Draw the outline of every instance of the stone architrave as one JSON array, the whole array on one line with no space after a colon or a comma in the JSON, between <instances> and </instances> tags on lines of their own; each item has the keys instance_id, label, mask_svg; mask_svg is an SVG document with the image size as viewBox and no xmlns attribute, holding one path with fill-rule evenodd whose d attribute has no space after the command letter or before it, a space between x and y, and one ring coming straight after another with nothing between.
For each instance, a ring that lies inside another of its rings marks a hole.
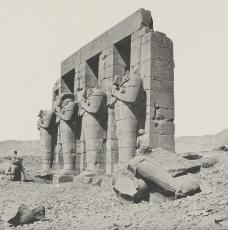
<instances>
[{"instance_id":1,"label":"stone architrave","mask_svg":"<svg viewBox=\"0 0 228 230\"><path fill-rule=\"evenodd\" d=\"M54 119L55 115L53 111L49 110L40 110L39 114L38 115L39 118L38 123L38 128L40 131L40 143L42 155L42 168L46 170L46 169L50 169L52 168L53 160L53 144L54 126L53 128Z\"/></svg>"},{"instance_id":2,"label":"stone architrave","mask_svg":"<svg viewBox=\"0 0 228 230\"><path fill-rule=\"evenodd\" d=\"M119 151L119 163L125 163L132 158L136 148L137 129L138 121L136 114L137 106L134 104L137 98L139 91L141 83L141 78L136 74L125 81L124 79L118 84L115 83L115 79L114 82L113 87L111 95L112 95L109 101L109 106L113 106L114 103L115 109L115 115L117 126L118 141Z\"/></svg>"},{"instance_id":3,"label":"stone architrave","mask_svg":"<svg viewBox=\"0 0 228 230\"><path fill-rule=\"evenodd\" d=\"M86 146L86 172L98 173L99 169L99 164L102 163L99 154L103 139L104 139L104 129L102 123L100 120L101 117L99 113L105 96L105 94L102 90L95 88L94 87L84 99L82 102L81 107L83 112L82 113L82 120L85 138Z\"/></svg>"},{"instance_id":4,"label":"stone architrave","mask_svg":"<svg viewBox=\"0 0 228 230\"><path fill-rule=\"evenodd\" d=\"M58 131L60 138L62 148L63 164L63 171L67 173L69 173L73 172L75 168L76 151L76 147L75 126L75 121L76 123L75 117L78 107L76 103L74 101L74 96L71 94L64 94L60 97L60 101L58 107L59 107L59 111L57 114L57 120L59 124Z\"/></svg>"}]
</instances>

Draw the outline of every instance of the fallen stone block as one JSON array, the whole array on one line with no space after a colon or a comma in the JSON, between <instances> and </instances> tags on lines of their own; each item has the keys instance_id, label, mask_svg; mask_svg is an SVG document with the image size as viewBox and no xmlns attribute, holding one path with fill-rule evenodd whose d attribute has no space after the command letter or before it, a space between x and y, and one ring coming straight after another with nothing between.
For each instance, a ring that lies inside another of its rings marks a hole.
<instances>
[{"instance_id":1,"label":"fallen stone block","mask_svg":"<svg viewBox=\"0 0 228 230\"><path fill-rule=\"evenodd\" d=\"M162 194L158 192L152 192L151 194L150 192L149 201L151 203L160 203L172 200L174 199L171 197L167 197Z\"/></svg>"},{"instance_id":2,"label":"fallen stone block","mask_svg":"<svg viewBox=\"0 0 228 230\"><path fill-rule=\"evenodd\" d=\"M11 211L12 216L7 222L10 226L14 226L15 227L21 225L33 223L37 221L41 220L45 218L45 208L44 206L40 206L34 209L32 209L23 204L22 205L21 204L15 213L15 209ZM9 212L8 215L10 214Z\"/></svg>"},{"instance_id":3,"label":"fallen stone block","mask_svg":"<svg viewBox=\"0 0 228 230\"><path fill-rule=\"evenodd\" d=\"M191 152L187 152L187 153L182 154L182 157L189 160L195 160L200 159L204 156L198 154L198 153Z\"/></svg>"},{"instance_id":4,"label":"fallen stone block","mask_svg":"<svg viewBox=\"0 0 228 230\"><path fill-rule=\"evenodd\" d=\"M226 146L221 146L217 148L214 150L223 151L228 151L228 147Z\"/></svg>"},{"instance_id":5,"label":"fallen stone block","mask_svg":"<svg viewBox=\"0 0 228 230\"><path fill-rule=\"evenodd\" d=\"M129 177L125 175L119 175L119 176L115 178L114 184L113 188L115 192L123 198L132 202L137 203L143 200L148 201L149 199L149 190L147 185L143 180L134 178L135 177Z\"/></svg>"},{"instance_id":6,"label":"fallen stone block","mask_svg":"<svg viewBox=\"0 0 228 230\"><path fill-rule=\"evenodd\" d=\"M101 184L101 187L108 188L112 188L114 184L114 180L113 177L104 177Z\"/></svg>"},{"instance_id":7,"label":"fallen stone block","mask_svg":"<svg viewBox=\"0 0 228 230\"><path fill-rule=\"evenodd\" d=\"M74 180L74 176L75 175L71 174L60 175L57 174L53 176L52 182L55 184L70 182L73 182Z\"/></svg>"},{"instance_id":8,"label":"fallen stone block","mask_svg":"<svg viewBox=\"0 0 228 230\"><path fill-rule=\"evenodd\" d=\"M149 160L150 160L160 165L169 173L173 176L175 177L189 173L195 173L199 172L201 167L201 163L197 162L195 162L185 159L177 154L160 148L156 148L158 149L153 149L149 155L148 161Z\"/></svg>"},{"instance_id":9,"label":"fallen stone block","mask_svg":"<svg viewBox=\"0 0 228 230\"><path fill-rule=\"evenodd\" d=\"M45 180L52 180L53 178L54 173L48 170L41 170L43 171L39 171L35 172L34 178L35 177Z\"/></svg>"},{"instance_id":10,"label":"fallen stone block","mask_svg":"<svg viewBox=\"0 0 228 230\"><path fill-rule=\"evenodd\" d=\"M93 179L94 178L90 177L79 175L80 176L75 176L73 180L74 184L75 182L76 184L79 179L81 183L82 182L84 184L91 184L93 180Z\"/></svg>"},{"instance_id":11,"label":"fallen stone block","mask_svg":"<svg viewBox=\"0 0 228 230\"><path fill-rule=\"evenodd\" d=\"M185 197L189 195L193 195L197 193L201 192L200 186L198 181L194 176L189 174L190 175L186 175L180 176L175 178L175 182L176 194L175 194L177 198L181 197Z\"/></svg>"},{"instance_id":12,"label":"fallen stone block","mask_svg":"<svg viewBox=\"0 0 228 230\"><path fill-rule=\"evenodd\" d=\"M148 187L151 192L158 192L163 195L167 197L173 197L177 198L184 197L188 195L192 195L196 193L201 191L199 184L195 177L188 175L181 176L177 177L174 177L164 169L161 165L154 162L149 158L151 157L139 155L129 161L128 169L132 171L136 176L136 177L144 180Z\"/></svg>"},{"instance_id":13,"label":"fallen stone block","mask_svg":"<svg viewBox=\"0 0 228 230\"><path fill-rule=\"evenodd\" d=\"M92 185L97 186L101 186L102 180L101 178L93 178L92 183Z\"/></svg>"},{"instance_id":14,"label":"fallen stone block","mask_svg":"<svg viewBox=\"0 0 228 230\"><path fill-rule=\"evenodd\" d=\"M205 157L207 158L203 159L202 166L202 168L208 168L212 167L216 164L218 163L218 159L217 159L214 157Z\"/></svg>"},{"instance_id":15,"label":"fallen stone block","mask_svg":"<svg viewBox=\"0 0 228 230\"><path fill-rule=\"evenodd\" d=\"M149 185L150 189L151 190L155 190L156 186L157 187L161 188L165 193L175 195L175 181L173 177L164 169L158 164L154 162L151 161L149 157L139 155L129 161L128 169L132 171L136 176L138 178L142 179Z\"/></svg>"}]
</instances>

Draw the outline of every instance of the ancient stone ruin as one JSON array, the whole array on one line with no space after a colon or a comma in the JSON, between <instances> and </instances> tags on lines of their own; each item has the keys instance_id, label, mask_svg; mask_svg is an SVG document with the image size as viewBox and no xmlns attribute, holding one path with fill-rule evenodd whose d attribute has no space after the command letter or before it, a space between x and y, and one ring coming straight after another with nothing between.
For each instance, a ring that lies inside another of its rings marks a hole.
<instances>
[{"instance_id":1,"label":"ancient stone ruin","mask_svg":"<svg viewBox=\"0 0 228 230\"><path fill-rule=\"evenodd\" d=\"M174 134L175 130L174 119L174 74L173 45L171 40L163 33L154 31L151 13L145 9L140 9L77 51L61 63L61 77L53 87L52 110L48 111L41 110L38 124L40 131L43 162L43 169L49 169L53 168L68 173L80 174L93 173L98 175L105 174L112 174L116 165L128 162L136 153L138 130L145 130L145 138L152 149L160 148L175 152Z\"/></svg>"}]
</instances>

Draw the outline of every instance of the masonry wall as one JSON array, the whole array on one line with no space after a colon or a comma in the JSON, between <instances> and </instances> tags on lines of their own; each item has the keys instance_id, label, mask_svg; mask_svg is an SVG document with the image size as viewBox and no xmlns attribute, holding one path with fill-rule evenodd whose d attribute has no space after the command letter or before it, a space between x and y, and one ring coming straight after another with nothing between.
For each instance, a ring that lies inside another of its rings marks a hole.
<instances>
[{"instance_id":1,"label":"masonry wall","mask_svg":"<svg viewBox=\"0 0 228 230\"><path fill-rule=\"evenodd\" d=\"M74 93L76 102L80 104L80 98L84 88L94 88L96 86L104 91L107 99L109 99L113 80L116 75L124 75L125 71L129 70L132 76L137 70L143 82L138 103L139 119L139 128L144 128L149 141L149 145L153 148L160 147L171 151L175 151L174 135L175 131L174 118L174 77L173 46L172 42L165 34L158 32L154 32L152 26L153 22L149 11L141 9L135 13L72 55L62 63L62 75L61 79L55 86L53 92L53 105L56 97L56 91L59 94L69 92ZM100 146L104 171L108 174L113 173L114 164L118 162L118 146L117 123L115 111L104 106L103 113L107 115L107 127L103 134L103 141ZM80 172L84 169L86 150L85 141L83 131L83 127L81 127L79 136L76 142L77 148L77 168Z\"/></svg>"},{"instance_id":2,"label":"masonry wall","mask_svg":"<svg viewBox=\"0 0 228 230\"><path fill-rule=\"evenodd\" d=\"M131 72L138 70L143 80L143 87L146 93L146 120L145 129L149 139L150 147L155 148L159 147L175 152L175 147L174 136L175 132L174 117L174 72L173 49L172 41L164 34L159 32L155 32L147 27L144 27L131 35Z\"/></svg>"}]
</instances>

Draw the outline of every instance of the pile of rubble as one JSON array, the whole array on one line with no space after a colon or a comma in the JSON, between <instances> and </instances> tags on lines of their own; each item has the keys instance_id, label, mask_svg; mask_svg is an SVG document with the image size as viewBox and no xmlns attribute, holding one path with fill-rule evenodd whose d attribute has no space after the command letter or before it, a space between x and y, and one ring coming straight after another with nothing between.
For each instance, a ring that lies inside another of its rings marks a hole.
<instances>
[{"instance_id":1,"label":"pile of rubble","mask_svg":"<svg viewBox=\"0 0 228 230\"><path fill-rule=\"evenodd\" d=\"M194 175L200 170L201 164L193 161L187 160L177 154L161 149L154 149L146 155L138 155L129 161L128 165L124 165L116 171L114 182L114 190L123 197L134 202L139 202L143 200L148 201L151 199L157 201L171 200L178 198L186 197L188 195L193 195L196 193L201 191L198 181Z\"/></svg>"}]
</instances>

